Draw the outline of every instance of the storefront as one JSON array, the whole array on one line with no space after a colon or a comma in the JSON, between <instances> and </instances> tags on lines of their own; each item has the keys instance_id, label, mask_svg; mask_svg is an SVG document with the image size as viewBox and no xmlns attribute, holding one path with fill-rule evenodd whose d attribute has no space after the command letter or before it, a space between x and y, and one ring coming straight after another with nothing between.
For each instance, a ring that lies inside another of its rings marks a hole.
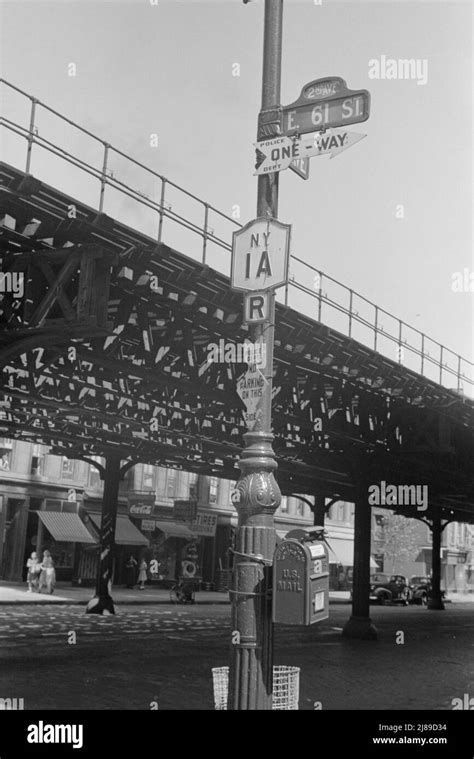
<instances>
[{"instance_id":1,"label":"storefront","mask_svg":"<svg viewBox=\"0 0 474 759\"><path fill-rule=\"evenodd\" d=\"M127 514L118 513L116 518L114 569L113 583L117 585L125 584L125 566L129 556L133 555L137 562L149 547L149 541L137 527L132 523ZM95 545L91 547L83 547L78 564L76 576L74 580L77 584L89 586L95 584L97 574L100 548L99 544L102 513L87 511L84 515L84 522L95 537Z\"/></svg>"}]
</instances>

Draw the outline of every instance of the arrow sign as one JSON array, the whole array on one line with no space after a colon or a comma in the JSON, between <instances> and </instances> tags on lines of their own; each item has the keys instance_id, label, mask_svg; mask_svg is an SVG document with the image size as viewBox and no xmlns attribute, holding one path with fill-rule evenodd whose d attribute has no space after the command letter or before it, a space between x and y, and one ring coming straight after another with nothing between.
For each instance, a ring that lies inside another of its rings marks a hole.
<instances>
[{"instance_id":1,"label":"arrow sign","mask_svg":"<svg viewBox=\"0 0 474 759\"><path fill-rule=\"evenodd\" d=\"M333 129L323 133L318 132L298 138L283 136L260 142L254 144L258 151L264 156L264 160L258 165L254 175L277 172L287 169L294 160L300 158L308 158L313 156L328 155L332 158L351 147L364 138L367 135L351 132L341 129Z\"/></svg>"}]
</instances>

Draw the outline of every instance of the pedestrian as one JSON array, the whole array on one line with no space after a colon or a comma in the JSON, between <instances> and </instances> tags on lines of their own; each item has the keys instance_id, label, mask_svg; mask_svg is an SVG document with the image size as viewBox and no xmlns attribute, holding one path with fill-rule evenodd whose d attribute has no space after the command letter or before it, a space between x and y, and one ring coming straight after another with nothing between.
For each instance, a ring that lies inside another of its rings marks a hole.
<instances>
[{"instance_id":1,"label":"pedestrian","mask_svg":"<svg viewBox=\"0 0 474 759\"><path fill-rule=\"evenodd\" d=\"M135 581L137 562L133 555L130 555L127 561L125 566L126 570L126 587L131 589L135 585Z\"/></svg>"},{"instance_id":2,"label":"pedestrian","mask_svg":"<svg viewBox=\"0 0 474 759\"><path fill-rule=\"evenodd\" d=\"M33 592L33 589L37 590L38 586L39 576L40 571L41 573L41 566L37 556L36 552L32 552L26 563L27 568L28 572L27 574L28 592Z\"/></svg>"},{"instance_id":3,"label":"pedestrian","mask_svg":"<svg viewBox=\"0 0 474 759\"><path fill-rule=\"evenodd\" d=\"M56 575L53 560L51 554L47 549L43 553L43 558L40 567L41 571L39 579L39 593L42 589L45 585L48 593L53 594L55 589Z\"/></svg>"},{"instance_id":4,"label":"pedestrian","mask_svg":"<svg viewBox=\"0 0 474 759\"><path fill-rule=\"evenodd\" d=\"M147 562L143 558L140 563L138 580L139 584L139 589L141 590L145 589L145 583L147 580Z\"/></svg>"}]
</instances>

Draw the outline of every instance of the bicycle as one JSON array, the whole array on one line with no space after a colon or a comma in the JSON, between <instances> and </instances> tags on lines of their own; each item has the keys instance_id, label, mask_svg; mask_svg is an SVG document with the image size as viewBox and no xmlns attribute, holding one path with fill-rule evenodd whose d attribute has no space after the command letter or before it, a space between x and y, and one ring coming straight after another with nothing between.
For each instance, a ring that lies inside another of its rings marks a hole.
<instances>
[{"instance_id":1,"label":"bicycle","mask_svg":"<svg viewBox=\"0 0 474 759\"><path fill-rule=\"evenodd\" d=\"M199 586L199 582L194 579L179 578L178 582L173 585L170 589L170 599L172 603L184 604L188 603L193 604L195 603L195 593Z\"/></svg>"}]
</instances>

